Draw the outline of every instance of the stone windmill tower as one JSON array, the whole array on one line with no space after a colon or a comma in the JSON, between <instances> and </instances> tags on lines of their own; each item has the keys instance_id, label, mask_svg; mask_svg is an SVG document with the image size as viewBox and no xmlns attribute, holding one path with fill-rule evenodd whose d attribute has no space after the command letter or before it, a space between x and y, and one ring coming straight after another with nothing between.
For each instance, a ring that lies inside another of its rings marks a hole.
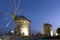
<instances>
[{"instance_id":1,"label":"stone windmill tower","mask_svg":"<svg viewBox=\"0 0 60 40\"><path fill-rule=\"evenodd\" d=\"M15 26L15 35L18 36L18 35L21 36L29 36L30 32L30 23L32 22L25 17L21 15L19 16L16 14L20 13L20 15L23 10L20 10L19 12L19 8L21 1L22 0L13 0L14 2L13 1L14 5L14 9L13 12L14 10L13 15L11 15L9 16L13 18L13 20L11 20L7 23L6 28L10 25L10 22L11 24L14 19L16 25ZM8 18L3 19L6 20L10 18ZM18 3L15 2L18 1ZM16 5L17 3L17 7Z\"/></svg>"},{"instance_id":2,"label":"stone windmill tower","mask_svg":"<svg viewBox=\"0 0 60 40\"><path fill-rule=\"evenodd\" d=\"M53 36L53 34L52 25L48 23L47 23L43 25L44 35L45 36Z\"/></svg>"},{"instance_id":3,"label":"stone windmill tower","mask_svg":"<svg viewBox=\"0 0 60 40\"><path fill-rule=\"evenodd\" d=\"M15 27L16 31L15 29L16 33L15 31L16 36L29 36L30 34L30 23L32 22L25 17L21 15L22 16L15 16L15 17L16 29Z\"/></svg>"}]
</instances>

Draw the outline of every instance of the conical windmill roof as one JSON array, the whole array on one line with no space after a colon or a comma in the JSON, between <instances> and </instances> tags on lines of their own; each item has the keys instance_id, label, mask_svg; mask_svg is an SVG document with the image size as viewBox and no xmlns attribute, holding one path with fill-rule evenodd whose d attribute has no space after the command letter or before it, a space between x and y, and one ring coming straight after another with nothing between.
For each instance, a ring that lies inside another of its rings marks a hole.
<instances>
[{"instance_id":1,"label":"conical windmill roof","mask_svg":"<svg viewBox=\"0 0 60 40\"><path fill-rule=\"evenodd\" d=\"M18 15L20 16L15 16L15 20L25 19L26 20L30 22L31 22L29 19L22 15Z\"/></svg>"}]
</instances>

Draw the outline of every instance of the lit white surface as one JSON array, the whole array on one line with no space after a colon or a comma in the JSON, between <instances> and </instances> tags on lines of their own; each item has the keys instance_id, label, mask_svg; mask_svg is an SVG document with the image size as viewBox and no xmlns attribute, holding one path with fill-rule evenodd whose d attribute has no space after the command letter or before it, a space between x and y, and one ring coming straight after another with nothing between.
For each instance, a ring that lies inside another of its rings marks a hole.
<instances>
[{"instance_id":1,"label":"lit white surface","mask_svg":"<svg viewBox=\"0 0 60 40\"><path fill-rule=\"evenodd\" d=\"M58 35L56 32L56 37Z\"/></svg>"},{"instance_id":2,"label":"lit white surface","mask_svg":"<svg viewBox=\"0 0 60 40\"><path fill-rule=\"evenodd\" d=\"M53 36L53 31L51 29L51 36Z\"/></svg>"},{"instance_id":3,"label":"lit white surface","mask_svg":"<svg viewBox=\"0 0 60 40\"><path fill-rule=\"evenodd\" d=\"M28 36L28 28L22 28L21 33L25 33L22 35L27 36Z\"/></svg>"},{"instance_id":4,"label":"lit white surface","mask_svg":"<svg viewBox=\"0 0 60 40\"><path fill-rule=\"evenodd\" d=\"M1 38L0 40L2 40Z\"/></svg>"},{"instance_id":5,"label":"lit white surface","mask_svg":"<svg viewBox=\"0 0 60 40\"><path fill-rule=\"evenodd\" d=\"M14 33L13 29L11 32L12 33Z\"/></svg>"}]
</instances>

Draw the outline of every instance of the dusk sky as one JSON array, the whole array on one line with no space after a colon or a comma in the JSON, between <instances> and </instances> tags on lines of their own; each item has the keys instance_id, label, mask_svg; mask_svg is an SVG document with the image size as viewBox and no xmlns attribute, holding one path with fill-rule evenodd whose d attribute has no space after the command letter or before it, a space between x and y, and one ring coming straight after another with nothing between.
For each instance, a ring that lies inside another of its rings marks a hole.
<instances>
[{"instance_id":1,"label":"dusk sky","mask_svg":"<svg viewBox=\"0 0 60 40\"><path fill-rule=\"evenodd\" d=\"M23 12L19 13L16 14L19 15L23 15L30 20L31 20L31 27L30 25L31 29L31 32L36 33L41 32L39 33L43 33L43 24L48 23L49 23L54 26L52 27L55 34L56 29L59 27L60 27L60 0L22 0L20 4L19 9L18 11L22 11L20 10L24 9ZM1 11L0 18L0 33L4 33L2 34L6 33L6 31L14 30L15 24L15 23L12 17L10 16L8 15L10 15L15 11L14 8L14 1L12 0L0 0L0 13ZM12 21L9 25L7 28L6 25L9 21L11 21L12 19ZM16 1L16 7L18 2L19 1ZM10 19L5 20L3 19L8 18Z\"/></svg>"}]
</instances>

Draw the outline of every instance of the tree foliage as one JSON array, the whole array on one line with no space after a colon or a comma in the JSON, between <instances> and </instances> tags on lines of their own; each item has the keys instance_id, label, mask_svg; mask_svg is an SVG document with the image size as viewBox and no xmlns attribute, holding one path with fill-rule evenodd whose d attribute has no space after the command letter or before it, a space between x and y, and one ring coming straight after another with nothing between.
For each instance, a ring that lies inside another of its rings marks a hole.
<instances>
[{"instance_id":1,"label":"tree foliage","mask_svg":"<svg viewBox=\"0 0 60 40\"><path fill-rule=\"evenodd\" d=\"M60 33L60 28L59 28L56 30L59 35Z\"/></svg>"}]
</instances>

